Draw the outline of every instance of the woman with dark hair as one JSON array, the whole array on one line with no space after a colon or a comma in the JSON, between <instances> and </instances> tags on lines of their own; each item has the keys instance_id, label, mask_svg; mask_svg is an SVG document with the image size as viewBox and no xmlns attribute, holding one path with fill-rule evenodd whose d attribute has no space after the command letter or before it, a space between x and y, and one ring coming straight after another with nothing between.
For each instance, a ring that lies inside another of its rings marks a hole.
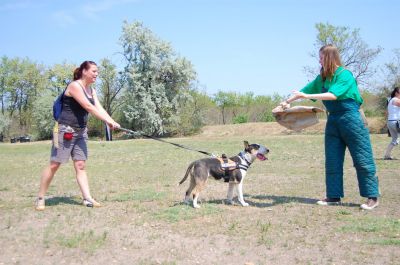
<instances>
[{"instance_id":1,"label":"woman with dark hair","mask_svg":"<svg viewBox=\"0 0 400 265\"><path fill-rule=\"evenodd\" d=\"M35 205L36 210L45 210L45 195L52 180L56 172L62 163L68 162L69 158L72 158L76 174L76 178L82 194L83 200L83 205L90 207L97 207L101 206L91 195L89 187L88 179L85 168L86 161L88 157L87 140L88 140L87 129L88 112L103 121L112 129L118 128L121 126L111 118L101 105L97 96L96 91L90 86L95 82L98 75L98 69L96 63L89 61L84 61L73 73L73 80L66 88L63 98L63 108L54 130L51 152L50 164L44 170L42 174L38 196Z\"/></svg>"},{"instance_id":2,"label":"woman with dark hair","mask_svg":"<svg viewBox=\"0 0 400 265\"><path fill-rule=\"evenodd\" d=\"M361 205L362 209L370 210L378 206L378 198L379 194L378 179L376 175L376 168L373 156L369 133L362 116L359 111L360 107L363 102L356 81L351 72L342 66L338 49L332 45L325 45L320 49L319 53L321 68L320 74L311 82L299 91L294 91L292 96L281 104L284 108L289 107L290 102L300 99L322 100L328 114L325 132L325 156L326 198L317 202L320 205L331 205L340 204L342 196L344 198L343 181L343 166L346 147L348 148L353 159L353 163L357 173L360 195L367 198L366 203Z\"/></svg>"},{"instance_id":3,"label":"woman with dark hair","mask_svg":"<svg viewBox=\"0 0 400 265\"><path fill-rule=\"evenodd\" d=\"M392 139L388 146L387 147L384 157L385 160L391 160L393 159L391 155L391 153L394 147L399 144L398 135L400 131L399 125L400 119L400 89L399 87L395 87L392 92L390 98L388 102L387 111L387 127L392 138Z\"/></svg>"}]
</instances>

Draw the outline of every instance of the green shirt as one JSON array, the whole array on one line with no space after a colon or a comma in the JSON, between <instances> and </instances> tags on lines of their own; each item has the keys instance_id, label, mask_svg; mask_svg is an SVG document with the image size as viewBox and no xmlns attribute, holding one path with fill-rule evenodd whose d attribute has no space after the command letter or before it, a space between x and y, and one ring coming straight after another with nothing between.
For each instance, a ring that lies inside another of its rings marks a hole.
<instances>
[{"instance_id":1,"label":"green shirt","mask_svg":"<svg viewBox=\"0 0 400 265\"><path fill-rule=\"evenodd\" d=\"M309 83L303 88L300 91L307 94L316 94L323 93L322 88L324 87L328 90L325 92L330 92L336 96L338 100L352 99L361 104L364 102L361 96L355 79L350 71L340 66L336 70L331 80L326 79L324 83L321 76L322 75L318 75L315 80Z\"/></svg>"}]
</instances>

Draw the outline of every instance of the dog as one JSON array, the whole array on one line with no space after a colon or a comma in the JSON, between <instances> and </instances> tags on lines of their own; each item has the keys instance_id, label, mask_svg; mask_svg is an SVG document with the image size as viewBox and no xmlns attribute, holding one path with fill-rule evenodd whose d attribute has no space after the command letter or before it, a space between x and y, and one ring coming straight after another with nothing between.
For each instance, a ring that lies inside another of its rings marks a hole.
<instances>
[{"instance_id":1,"label":"dog","mask_svg":"<svg viewBox=\"0 0 400 265\"><path fill-rule=\"evenodd\" d=\"M244 141L244 151L240 152L239 154L228 159L223 154L222 158L216 158L216 157L200 159L193 162L189 165L183 178L179 183L178 186L185 182L190 174L190 184L185 194L184 202L189 205L190 196L193 195L193 208L200 208L197 202L198 200L199 194L205 187L209 176L211 176L218 180L223 178L225 182L229 182L229 186L227 196L227 200L228 204L233 204L233 194L235 187L238 196L238 200L242 206L248 206L249 204L244 201L242 188L244 179L248 169L253 162L257 159L262 161L267 160L266 156L269 152L269 149L259 144L249 144L248 141Z\"/></svg>"}]
</instances>

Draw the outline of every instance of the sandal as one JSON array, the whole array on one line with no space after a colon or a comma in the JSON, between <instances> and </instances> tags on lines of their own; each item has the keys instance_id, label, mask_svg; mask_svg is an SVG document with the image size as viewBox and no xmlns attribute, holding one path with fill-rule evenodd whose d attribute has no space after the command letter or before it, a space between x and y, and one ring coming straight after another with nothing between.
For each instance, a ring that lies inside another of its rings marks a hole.
<instances>
[{"instance_id":1,"label":"sandal","mask_svg":"<svg viewBox=\"0 0 400 265\"><path fill-rule=\"evenodd\" d=\"M101 207L101 204L96 201L92 198L93 199L83 199L83 205L87 207Z\"/></svg>"},{"instance_id":2,"label":"sandal","mask_svg":"<svg viewBox=\"0 0 400 265\"><path fill-rule=\"evenodd\" d=\"M42 197L38 197L35 202L35 210L39 211L43 211L45 208L45 199Z\"/></svg>"}]
</instances>

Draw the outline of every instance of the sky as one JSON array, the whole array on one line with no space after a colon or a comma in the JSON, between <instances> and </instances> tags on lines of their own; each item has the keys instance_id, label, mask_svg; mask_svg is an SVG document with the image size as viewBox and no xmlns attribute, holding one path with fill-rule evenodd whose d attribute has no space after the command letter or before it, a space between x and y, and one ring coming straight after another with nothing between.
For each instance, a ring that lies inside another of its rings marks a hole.
<instances>
[{"instance_id":1,"label":"sky","mask_svg":"<svg viewBox=\"0 0 400 265\"><path fill-rule=\"evenodd\" d=\"M122 33L122 26L124 21L131 23L139 21L161 39L170 43L175 52L192 63L197 74L200 89L211 96L219 91L243 93L252 92L256 95L288 95L291 91L300 89L311 80L304 72L304 66L318 66L318 62L309 55L319 49L315 46L317 32L315 27L316 23L328 23L335 26L344 26L353 29L360 29L360 35L370 48L382 47L383 51L377 59L373 66L383 68L384 64L390 62L394 56L393 50L400 48L400 22L398 15L400 8L400 0L337 0L333 1L315 0L108 0L0 0L0 56L27 58L31 60L48 66L66 62L78 65L85 60L99 61L104 58L108 58L117 65L124 65L121 55L122 49L119 39Z\"/></svg>"}]
</instances>

